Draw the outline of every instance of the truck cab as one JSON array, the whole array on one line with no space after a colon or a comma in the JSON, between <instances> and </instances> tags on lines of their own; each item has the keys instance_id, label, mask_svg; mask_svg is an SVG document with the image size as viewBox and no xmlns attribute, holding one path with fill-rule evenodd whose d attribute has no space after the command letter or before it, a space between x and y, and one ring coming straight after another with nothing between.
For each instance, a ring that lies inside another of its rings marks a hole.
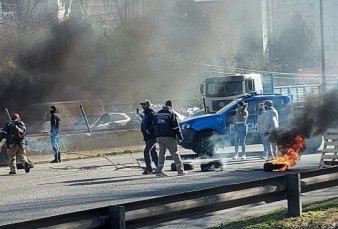
<instances>
[{"instance_id":1,"label":"truck cab","mask_svg":"<svg viewBox=\"0 0 338 229\"><path fill-rule=\"evenodd\" d=\"M214 113L216 112L229 103L234 100L249 93L255 92L260 94L263 93L263 78L261 74L255 74L238 74L222 76L208 78L203 81L200 87L200 91L204 99L206 111L208 113Z\"/></svg>"},{"instance_id":2,"label":"truck cab","mask_svg":"<svg viewBox=\"0 0 338 229\"><path fill-rule=\"evenodd\" d=\"M180 125L183 134L184 140L179 143L183 148L191 149L199 155L206 154L211 156L216 152L219 147L230 146L234 144L234 122L235 110L239 101L243 101L248 104L248 110L249 114L247 122L248 128L248 132L246 140L246 144L258 144L262 142L259 134L257 131L258 104L266 100L272 100L277 111L278 111L280 119L280 126L287 126L291 113L292 115L291 101L289 96L272 94L267 95L265 94L250 94L232 101L214 114L208 114L184 120ZM319 147L321 142L314 147Z\"/></svg>"}]
</instances>

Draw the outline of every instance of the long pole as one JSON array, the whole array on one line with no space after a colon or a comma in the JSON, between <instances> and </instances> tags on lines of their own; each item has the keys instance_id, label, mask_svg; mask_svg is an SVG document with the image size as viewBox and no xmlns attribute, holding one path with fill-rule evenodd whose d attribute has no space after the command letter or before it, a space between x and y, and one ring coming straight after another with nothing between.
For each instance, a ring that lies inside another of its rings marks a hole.
<instances>
[{"instance_id":1,"label":"long pole","mask_svg":"<svg viewBox=\"0 0 338 229\"><path fill-rule=\"evenodd\" d=\"M9 119L10 120L11 120L11 116L9 112L7 106L5 109L7 115Z\"/></svg>"},{"instance_id":2,"label":"long pole","mask_svg":"<svg viewBox=\"0 0 338 229\"><path fill-rule=\"evenodd\" d=\"M321 64L322 82L322 93L325 93L326 89L326 74L325 57L325 53L324 38L324 34L323 17L323 0L320 0L320 31L321 49Z\"/></svg>"},{"instance_id":3,"label":"long pole","mask_svg":"<svg viewBox=\"0 0 338 229\"><path fill-rule=\"evenodd\" d=\"M80 108L84 119L89 133L91 133L92 132L89 125L88 120L83 107L84 106L80 105Z\"/></svg>"}]
</instances>

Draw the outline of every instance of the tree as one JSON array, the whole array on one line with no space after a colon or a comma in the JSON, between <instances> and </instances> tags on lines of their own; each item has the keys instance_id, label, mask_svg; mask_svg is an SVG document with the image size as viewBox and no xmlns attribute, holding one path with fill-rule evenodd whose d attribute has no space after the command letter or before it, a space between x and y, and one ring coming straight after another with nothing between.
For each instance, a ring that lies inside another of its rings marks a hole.
<instances>
[{"instance_id":1,"label":"tree","mask_svg":"<svg viewBox=\"0 0 338 229\"><path fill-rule=\"evenodd\" d=\"M314 35L314 31L310 28L299 14L295 13L290 19L282 31L276 43L272 46L273 52L272 59L279 59L279 64L284 66L282 70L285 72L297 72L298 68L312 67L316 64L318 56L318 48L315 43Z\"/></svg>"}]
</instances>

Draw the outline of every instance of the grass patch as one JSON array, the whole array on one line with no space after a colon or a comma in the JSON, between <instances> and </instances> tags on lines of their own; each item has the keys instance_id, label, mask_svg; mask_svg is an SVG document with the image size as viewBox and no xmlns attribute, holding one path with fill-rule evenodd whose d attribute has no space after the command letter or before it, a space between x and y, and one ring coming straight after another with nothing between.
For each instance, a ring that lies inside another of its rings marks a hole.
<instances>
[{"instance_id":1,"label":"grass patch","mask_svg":"<svg viewBox=\"0 0 338 229\"><path fill-rule=\"evenodd\" d=\"M322 201L308 204L304 205L303 209L303 213L301 217L289 217L286 210L281 210L273 212L263 215L258 215L247 217L240 219L227 223L222 223L221 225L211 228L214 229L279 229L338 229L338 198L333 198L326 200Z\"/></svg>"}]
</instances>

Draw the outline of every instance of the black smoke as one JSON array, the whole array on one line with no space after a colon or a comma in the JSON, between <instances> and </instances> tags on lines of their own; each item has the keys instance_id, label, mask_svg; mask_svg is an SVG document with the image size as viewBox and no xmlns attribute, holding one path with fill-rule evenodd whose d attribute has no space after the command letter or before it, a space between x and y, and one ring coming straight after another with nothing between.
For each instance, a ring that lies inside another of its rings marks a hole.
<instances>
[{"instance_id":1,"label":"black smoke","mask_svg":"<svg viewBox=\"0 0 338 229\"><path fill-rule=\"evenodd\" d=\"M73 21L69 21L62 24L55 24L44 37L33 43L28 44L18 49L13 60L13 66L0 72L0 76L2 80L0 87L0 97L2 98L1 111L7 106L11 113L16 112L21 113L24 120L30 120L31 123L42 118L41 113L37 113L32 108L32 104L37 104L49 101L78 100L91 98L94 92L89 90L91 83L96 81L93 78L93 69L95 49L97 47L94 33L90 25L80 24ZM8 119L1 112L2 118L1 123Z\"/></svg>"},{"instance_id":2,"label":"black smoke","mask_svg":"<svg viewBox=\"0 0 338 229\"><path fill-rule=\"evenodd\" d=\"M302 108L298 109L294 112L293 116L290 120L289 128L280 128L273 131L270 136L271 140L279 145L283 145L292 144L296 136L299 135L303 136L305 138L322 135L328 128L337 126L338 116L338 91L334 90L318 96L314 96L308 97Z\"/></svg>"}]
</instances>

